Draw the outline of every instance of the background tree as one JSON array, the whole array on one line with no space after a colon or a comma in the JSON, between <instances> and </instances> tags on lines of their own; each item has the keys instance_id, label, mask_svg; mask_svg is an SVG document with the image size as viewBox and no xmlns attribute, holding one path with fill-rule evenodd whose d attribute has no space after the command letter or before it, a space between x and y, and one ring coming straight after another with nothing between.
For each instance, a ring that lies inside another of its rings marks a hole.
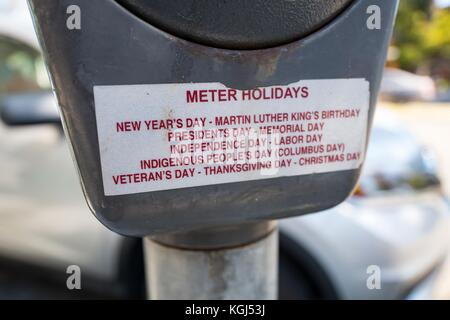
<instances>
[{"instance_id":1,"label":"background tree","mask_svg":"<svg viewBox=\"0 0 450 320\"><path fill-rule=\"evenodd\" d=\"M393 44L398 50L399 54L396 63L400 68L414 72L420 71L423 73L428 73L437 78L445 79L450 82L450 8L437 8L434 4L433 0L402 0L400 4L396 27L394 33Z\"/></svg>"}]
</instances>

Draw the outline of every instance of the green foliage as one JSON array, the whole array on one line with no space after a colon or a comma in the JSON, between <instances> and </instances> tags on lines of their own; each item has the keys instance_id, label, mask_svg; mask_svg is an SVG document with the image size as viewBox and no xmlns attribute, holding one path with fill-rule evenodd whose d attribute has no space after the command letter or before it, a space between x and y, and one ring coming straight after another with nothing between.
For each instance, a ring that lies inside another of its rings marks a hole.
<instances>
[{"instance_id":1,"label":"green foliage","mask_svg":"<svg viewBox=\"0 0 450 320\"><path fill-rule=\"evenodd\" d=\"M433 56L437 56L450 60L450 10L438 10L434 15L432 22L428 24L425 31L426 35L424 43L425 50L429 55Z\"/></svg>"},{"instance_id":2,"label":"green foliage","mask_svg":"<svg viewBox=\"0 0 450 320\"><path fill-rule=\"evenodd\" d=\"M402 0L400 4L398 16L394 33L394 45L398 47L400 51L400 55L398 61L399 66L403 69L414 71L420 66L433 64L433 59L448 60L450 64L450 10L434 8L432 0Z\"/></svg>"}]
</instances>

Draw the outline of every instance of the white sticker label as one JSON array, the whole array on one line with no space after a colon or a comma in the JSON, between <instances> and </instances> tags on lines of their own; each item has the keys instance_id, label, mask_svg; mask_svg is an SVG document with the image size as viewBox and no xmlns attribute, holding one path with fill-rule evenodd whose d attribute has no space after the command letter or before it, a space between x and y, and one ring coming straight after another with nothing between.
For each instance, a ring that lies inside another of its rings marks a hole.
<instances>
[{"instance_id":1,"label":"white sticker label","mask_svg":"<svg viewBox=\"0 0 450 320\"><path fill-rule=\"evenodd\" d=\"M306 80L284 86L267 87L248 90L235 90L218 83L164 84L150 85L98 86L94 87L96 114L103 180L105 195L109 196L282 177L356 169L362 164L365 146L370 95L368 82L363 79L333 79L329 80Z\"/></svg>"}]
</instances>

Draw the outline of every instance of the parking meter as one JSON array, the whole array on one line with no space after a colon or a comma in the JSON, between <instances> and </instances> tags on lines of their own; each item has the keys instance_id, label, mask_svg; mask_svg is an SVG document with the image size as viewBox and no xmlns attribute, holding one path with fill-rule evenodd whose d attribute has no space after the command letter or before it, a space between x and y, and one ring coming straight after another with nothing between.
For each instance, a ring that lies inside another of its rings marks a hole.
<instances>
[{"instance_id":1,"label":"parking meter","mask_svg":"<svg viewBox=\"0 0 450 320\"><path fill-rule=\"evenodd\" d=\"M361 172L382 73L398 2L381 0L249 1L192 0L152 1L122 0L28 0L58 100L64 126L80 176L83 190L90 208L101 222L111 229L122 234L138 236L200 228L224 226L291 217L323 210L339 204L351 193Z\"/></svg>"}]
</instances>

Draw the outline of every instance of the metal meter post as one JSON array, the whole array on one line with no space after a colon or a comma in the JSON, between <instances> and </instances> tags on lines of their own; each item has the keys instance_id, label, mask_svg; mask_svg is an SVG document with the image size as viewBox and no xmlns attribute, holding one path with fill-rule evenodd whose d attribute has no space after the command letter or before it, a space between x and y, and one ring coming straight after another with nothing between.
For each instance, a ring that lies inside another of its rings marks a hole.
<instances>
[{"instance_id":1,"label":"metal meter post","mask_svg":"<svg viewBox=\"0 0 450 320\"><path fill-rule=\"evenodd\" d=\"M198 299L229 300L233 299L244 300L265 300L277 298L278 282L277 262L278 248L278 231L276 222L261 222L220 228L213 228L170 235L163 235L155 237L145 237L144 242L144 247L146 262L147 283L148 295L151 299Z\"/></svg>"},{"instance_id":2,"label":"metal meter post","mask_svg":"<svg viewBox=\"0 0 450 320\"><path fill-rule=\"evenodd\" d=\"M342 202L350 195L358 180L363 164L385 61L399 0L295 0L283 1L261 0L248 1L192 0L28 0L59 105L64 126L89 208L100 221L111 230L128 236L145 237L150 297L158 298L276 298L277 230L272 221L325 210Z\"/></svg>"}]
</instances>

